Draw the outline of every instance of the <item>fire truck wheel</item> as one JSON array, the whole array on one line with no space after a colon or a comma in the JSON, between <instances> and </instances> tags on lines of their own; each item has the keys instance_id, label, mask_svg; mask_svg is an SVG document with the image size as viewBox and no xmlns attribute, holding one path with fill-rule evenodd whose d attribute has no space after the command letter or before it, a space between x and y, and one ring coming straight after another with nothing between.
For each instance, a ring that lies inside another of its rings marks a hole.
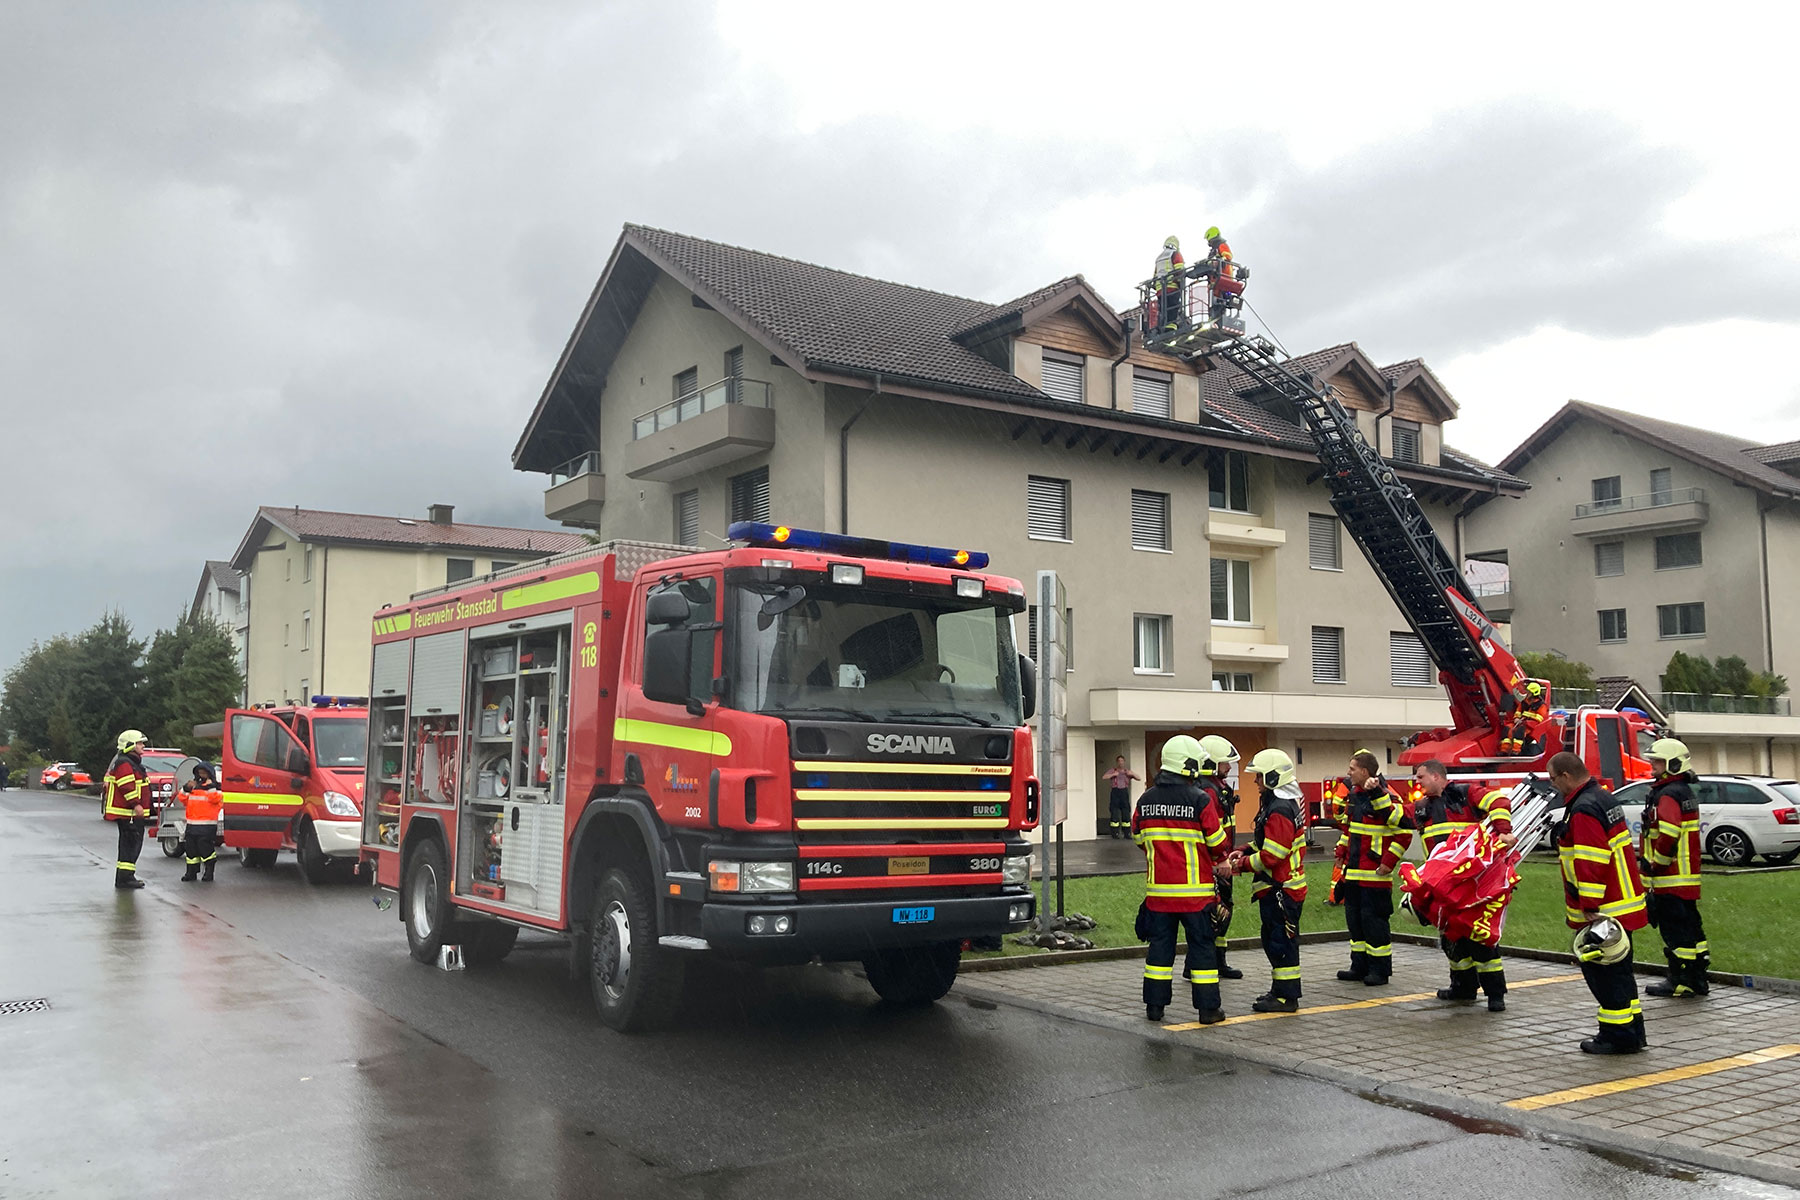
<instances>
[{"instance_id":1,"label":"fire truck wheel","mask_svg":"<svg viewBox=\"0 0 1800 1200\"><path fill-rule=\"evenodd\" d=\"M864 959L863 964L868 981L881 998L891 1004L908 1006L930 1004L943 997L952 987L957 974L961 951L960 943L948 942L919 947L899 948L879 951Z\"/></svg>"},{"instance_id":2,"label":"fire truck wheel","mask_svg":"<svg viewBox=\"0 0 1800 1200\"><path fill-rule=\"evenodd\" d=\"M296 848L296 854L303 876L309 884L319 885L327 882L333 877L333 865L320 847L312 824L309 819L302 826Z\"/></svg>"},{"instance_id":3,"label":"fire truck wheel","mask_svg":"<svg viewBox=\"0 0 1800 1200\"><path fill-rule=\"evenodd\" d=\"M440 948L451 935L451 907L449 899L449 875L444 850L436 839L427 839L412 852L406 865L404 886L404 921L410 952L418 962L434 964Z\"/></svg>"},{"instance_id":4,"label":"fire truck wheel","mask_svg":"<svg viewBox=\"0 0 1800 1200\"><path fill-rule=\"evenodd\" d=\"M633 872L616 867L606 871L597 890L590 919L590 985L601 1022L622 1033L649 1030L666 1020L677 1006L685 969L676 952L660 947L649 890Z\"/></svg>"},{"instance_id":5,"label":"fire truck wheel","mask_svg":"<svg viewBox=\"0 0 1800 1200\"><path fill-rule=\"evenodd\" d=\"M520 927L500 922L484 921L466 925L462 945L465 964L471 968L495 965L505 959L516 943Z\"/></svg>"}]
</instances>

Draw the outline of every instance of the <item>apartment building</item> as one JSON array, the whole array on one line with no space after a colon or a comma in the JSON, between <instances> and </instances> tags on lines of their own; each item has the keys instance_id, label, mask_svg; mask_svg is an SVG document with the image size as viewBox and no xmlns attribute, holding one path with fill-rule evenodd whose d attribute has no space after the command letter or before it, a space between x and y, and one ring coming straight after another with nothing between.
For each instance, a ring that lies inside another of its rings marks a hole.
<instances>
[{"instance_id":1,"label":"apartment building","mask_svg":"<svg viewBox=\"0 0 1800 1200\"><path fill-rule=\"evenodd\" d=\"M370 621L378 607L408 599L413 593L587 545L582 536L565 532L478 525L454 521L453 505L432 505L423 519L264 506L259 509L227 568L238 573L245 648L246 698L251 704L303 699L313 694L359 695L367 693L371 662Z\"/></svg>"},{"instance_id":2,"label":"apartment building","mask_svg":"<svg viewBox=\"0 0 1800 1200\"><path fill-rule=\"evenodd\" d=\"M1742 657L1751 668L1800 678L1800 613L1790 601L1800 583L1800 443L1769 444L1572 400L1504 459L1500 468L1529 481L1530 491L1497 500L1480 497L1466 522L1465 543L1473 556L1507 563L1509 585L1503 602L1518 648L1554 651L1589 664L1598 676L1637 680L1646 693L1657 696L1675 731L1690 743L1701 770L1793 774L1800 769L1800 727L1785 699L1773 703L1664 694L1660 681L1673 653Z\"/></svg>"},{"instance_id":3,"label":"apartment building","mask_svg":"<svg viewBox=\"0 0 1800 1200\"><path fill-rule=\"evenodd\" d=\"M239 574L224 560L208 560L205 564L190 609L190 617L209 616L231 633L237 666L240 674L244 674L246 662L245 655L248 626L244 608L241 603Z\"/></svg>"},{"instance_id":4,"label":"apartment building","mask_svg":"<svg viewBox=\"0 0 1800 1200\"><path fill-rule=\"evenodd\" d=\"M1070 837L1090 837L1105 815L1098 773L1122 753L1146 776L1165 738L1179 732L1225 732L1248 754L1271 743L1297 750L1303 779L1332 775L1362 745L1395 756L1402 736L1447 721L1447 706L1421 645L1331 511L1308 434L1244 376L1144 351L1119 314L1078 275L1000 305L971 300L643 227L627 226L513 453L516 469L549 474L546 515L612 537L717 545L731 520L774 518L794 525L987 549L993 570L1026 579L1054 568L1067 584L1073 647L1070 684ZM1365 433L1416 491L1447 546L1461 544L1460 513L1477 497L1520 493L1525 485L1444 445L1442 428L1457 412L1455 400L1422 361L1378 365L1349 343L1302 356L1295 365L1334 385ZM1018 631L1023 646L1035 641L1033 617Z\"/></svg>"}]
</instances>

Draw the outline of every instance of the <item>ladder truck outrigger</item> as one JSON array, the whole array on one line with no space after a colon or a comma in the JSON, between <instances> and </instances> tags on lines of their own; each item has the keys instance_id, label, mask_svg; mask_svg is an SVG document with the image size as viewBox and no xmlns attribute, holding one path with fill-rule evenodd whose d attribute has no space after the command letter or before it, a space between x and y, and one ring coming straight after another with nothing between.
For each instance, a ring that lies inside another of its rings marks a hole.
<instances>
[{"instance_id":1,"label":"ladder truck outrigger","mask_svg":"<svg viewBox=\"0 0 1800 1200\"><path fill-rule=\"evenodd\" d=\"M1410 487L1365 439L1331 389L1287 367L1268 338L1248 334L1240 314L1245 269L1215 255L1139 284L1145 348L1190 362L1203 359L1234 366L1257 385L1290 404L1313 439L1333 508L1427 651L1448 694L1452 724L1411 734L1398 761L1407 769L1434 758L1443 762L1454 779L1476 789L1512 787L1533 776L1544 777L1550 756L1565 749L1580 755L1593 775L1614 789L1652 774L1641 749L1656 735L1656 725L1641 713L1584 705L1571 710L1553 709L1549 681L1529 679L1495 628L1475 603L1458 564L1442 544ZM1532 683L1540 689L1543 718L1517 751L1504 749L1515 726L1520 694Z\"/></svg>"}]
</instances>

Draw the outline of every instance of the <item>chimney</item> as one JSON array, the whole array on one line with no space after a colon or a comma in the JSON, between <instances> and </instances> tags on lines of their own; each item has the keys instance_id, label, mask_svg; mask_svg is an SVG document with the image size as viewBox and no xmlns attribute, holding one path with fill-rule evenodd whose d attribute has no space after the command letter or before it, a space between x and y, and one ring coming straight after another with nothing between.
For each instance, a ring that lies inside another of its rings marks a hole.
<instances>
[{"instance_id":1,"label":"chimney","mask_svg":"<svg viewBox=\"0 0 1800 1200\"><path fill-rule=\"evenodd\" d=\"M449 504L433 504L428 506L428 518L431 523L446 525L453 524L453 516L454 506Z\"/></svg>"}]
</instances>

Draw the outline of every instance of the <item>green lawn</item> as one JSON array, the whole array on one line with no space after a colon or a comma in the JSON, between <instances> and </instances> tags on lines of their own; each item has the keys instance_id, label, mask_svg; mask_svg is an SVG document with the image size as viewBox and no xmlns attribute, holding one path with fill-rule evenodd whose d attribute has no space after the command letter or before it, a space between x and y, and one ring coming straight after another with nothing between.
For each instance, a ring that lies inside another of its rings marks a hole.
<instances>
[{"instance_id":1,"label":"green lawn","mask_svg":"<svg viewBox=\"0 0 1800 1200\"><path fill-rule=\"evenodd\" d=\"M1707 875L1703 884L1702 910L1715 969L1800 980L1800 871ZM1508 945L1568 951L1572 934L1563 917L1560 877L1554 861L1534 860L1521 865L1521 883L1508 907L1503 942ZM1093 916L1100 925L1087 935L1100 947L1139 945L1131 930L1144 891L1141 875L1072 879L1066 883L1065 910ZM1308 865L1309 895L1302 920L1303 933L1345 929L1343 910L1323 903L1331 868L1328 859ZM1230 931L1231 937L1257 937L1259 922L1246 879L1237 883L1238 912ZM1646 929L1634 939L1637 960L1662 963L1662 944L1654 929ZM1395 913L1394 932L1431 933L1403 912ZM1039 953L1007 942L1006 954Z\"/></svg>"}]
</instances>

